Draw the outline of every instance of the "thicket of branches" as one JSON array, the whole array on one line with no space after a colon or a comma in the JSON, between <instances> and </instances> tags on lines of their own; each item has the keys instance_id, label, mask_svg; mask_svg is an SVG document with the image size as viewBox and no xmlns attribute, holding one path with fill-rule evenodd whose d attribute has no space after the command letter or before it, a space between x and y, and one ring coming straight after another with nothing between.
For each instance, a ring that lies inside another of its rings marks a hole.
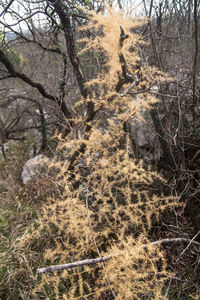
<instances>
[{"instance_id":1,"label":"thicket of branches","mask_svg":"<svg viewBox=\"0 0 200 300\"><path fill-rule=\"evenodd\" d=\"M19 248L36 238L46 241L49 246L44 252L43 266L39 266L38 273L44 273L30 298L36 299L122 299L161 299L169 294L170 283L177 274L170 271L167 256L160 249L161 244L179 244L200 245L193 240L199 237L199 143L199 65L198 61L199 21L199 1L143 1L143 13L148 19L135 17L133 8L118 0L118 8L111 9L112 3L84 1L2 1L1 26L0 70L1 90L0 112L2 154L9 161L3 146L10 139L37 145L35 154L46 153L51 159L48 176L53 179L57 191L44 204L37 229L23 238ZM189 233L181 232L179 218L186 218L190 228ZM172 224L166 226L163 237L160 219L167 214ZM167 234L170 226L174 226L176 235ZM195 282L192 292L196 295L197 288ZM179 296L184 298L187 293L180 291ZM199 263L194 259L196 269ZM172 217L174 209L176 219ZM141 135L145 142L141 143Z\"/></svg>"}]
</instances>

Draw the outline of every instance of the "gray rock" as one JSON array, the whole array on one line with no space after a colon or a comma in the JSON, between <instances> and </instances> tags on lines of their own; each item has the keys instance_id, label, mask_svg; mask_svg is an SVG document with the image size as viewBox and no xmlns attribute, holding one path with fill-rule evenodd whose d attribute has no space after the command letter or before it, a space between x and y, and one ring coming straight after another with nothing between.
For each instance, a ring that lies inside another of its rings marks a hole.
<instances>
[{"instance_id":1,"label":"gray rock","mask_svg":"<svg viewBox=\"0 0 200 300\"><path fill-rule=\"evenodd\" d=\"M47 165L49 161L48 157L44 155L41 154L36 156L35 157L28 160L25 164L23 168L22 174L21 175L23 183L25 184L35 176L36 176L38 172L41 167L47 166Z\"/></svg>"}]
</instances>

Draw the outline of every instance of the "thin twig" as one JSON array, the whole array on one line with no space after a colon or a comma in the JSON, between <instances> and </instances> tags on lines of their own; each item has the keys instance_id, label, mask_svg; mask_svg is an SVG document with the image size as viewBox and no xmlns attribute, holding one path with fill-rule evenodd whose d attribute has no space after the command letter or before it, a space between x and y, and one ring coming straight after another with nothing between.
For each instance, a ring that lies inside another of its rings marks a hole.
<instances>
[{"instance_id":1,"label":"thin twig","mask_svg":"<svg viewBox=\"0 0 200 300\"><path fill-rule=\"evenodd\" d=\"M169 293L169 289L171 284L172 278L170 278L169 283L164 296L163 299L167 299L168 293Z\"/></svg>"},{"instance_id":2,"label":"thin twig","mask_svg":"<svg viewBox=\"0 0 200 300\"><path fill-rule=\"evenodd\" d=\"M198 231L196 235L192 238L187 246L181 253L179 257L176 261L177 262L178 262L180 258L187 250L189 248L191 244L194 240L200 233L200 231Z\"/></svg>"},{"instance_id":3,"label":"thin twig","mask_svg":"<svg viewBox=\"0 0 200 300\"><path fill-rule=\"evenodd\" d=\"M120 94L121 97L123 97L134 87L135 87L136 84L138 80L137 75L133 76L135 77L135 80L129 85L127 89Z\"/></svg>"}]
</instances>

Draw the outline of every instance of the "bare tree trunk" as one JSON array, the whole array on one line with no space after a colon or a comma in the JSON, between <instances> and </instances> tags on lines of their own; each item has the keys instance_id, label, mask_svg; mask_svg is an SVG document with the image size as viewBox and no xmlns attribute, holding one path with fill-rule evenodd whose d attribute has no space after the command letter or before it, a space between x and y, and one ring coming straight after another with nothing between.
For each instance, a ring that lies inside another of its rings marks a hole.
<instances>
[{"instance_id":1,"label":"bare tree trunk","mask_svg":"<svg viewBox=\"0 0 200 300\"><path fill-rule=\"evenodd\" d=\"M163 152L164 158L164 159L169 167L170 170L174 170L176 169L176 165L173 158L170 147L168 142L164 131L162 125L160 118L158 114L157 108L155 106L155 108L151 110L151 116L155 130L157 134ZM149 24L150 34L153 51L155 59L155 63L158 68L160 68L160 60L159 62L158 54L156 49L155 40L154 40L152 27L150 19L151 17L153 2L153 0L151 0L150 9L149 15L148 15L147 10L145 3L145 0L144 3L145 9L148 16L148 24ZM160 8L161 10L161 5Z\"/></svg>"},{"instance_id":2,"label":"bare tree trunk","mask_svg":"<svg viewBox=\"0 0 200 300\"><path fill-rule=\"evenodd\" d=\"M199 1L195 0L194 1L194 35L195 43L194 58L193 75L193 101L192 108L193 118L194 120L196 115L195 110L195 106L197 105L197 101L196 84L197 70L198 52L198 20L197 3Z\"/></svg>"}]
</instances>

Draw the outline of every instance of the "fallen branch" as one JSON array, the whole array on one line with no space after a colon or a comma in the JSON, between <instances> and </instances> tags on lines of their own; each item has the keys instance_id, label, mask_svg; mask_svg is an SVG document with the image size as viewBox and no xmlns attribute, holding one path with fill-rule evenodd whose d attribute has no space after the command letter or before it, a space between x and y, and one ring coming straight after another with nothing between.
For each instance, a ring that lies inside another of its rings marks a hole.
<instances>
[{"instance_id":1,"label":"fallen branch","mask_svg":"<svg viewBox=\"0 0 200 300\"><path fill-rule=\"evenodd\" d=\"M83 266L83 265L87 265L101 263L105 261L107 261L114 257L114 255L108 255L108 256L92 259L88 259L71 263L52 266L51 266L44 268L37 269L37 273L42 273L60 271L66 269ZM145 244L140 246L141 248L145 248L151 245L154 246L167 243L175 242L179 243L180 242L189 242L190 244L194 244L200 246L200 243L196 241L184 238L170 238L168 239L164 239L149 243L150 244Z\"/></svg>"},{"instance_id":2,"label":"fallen branch","mask_svg":"<svg viewBox=\"0 0 200 300\"><path fill-rule=\"evenodd\" d=\"M94 264L106 261L112 258L113 256L114 255L109 255L109 256L97 258L95 259L88 259L71 263L58 265L46 267L47 268L42 268L37 270L37 273L41 273L50 272L60 271L62 270L80 266Z\"/></svg>"}]
</instances>

